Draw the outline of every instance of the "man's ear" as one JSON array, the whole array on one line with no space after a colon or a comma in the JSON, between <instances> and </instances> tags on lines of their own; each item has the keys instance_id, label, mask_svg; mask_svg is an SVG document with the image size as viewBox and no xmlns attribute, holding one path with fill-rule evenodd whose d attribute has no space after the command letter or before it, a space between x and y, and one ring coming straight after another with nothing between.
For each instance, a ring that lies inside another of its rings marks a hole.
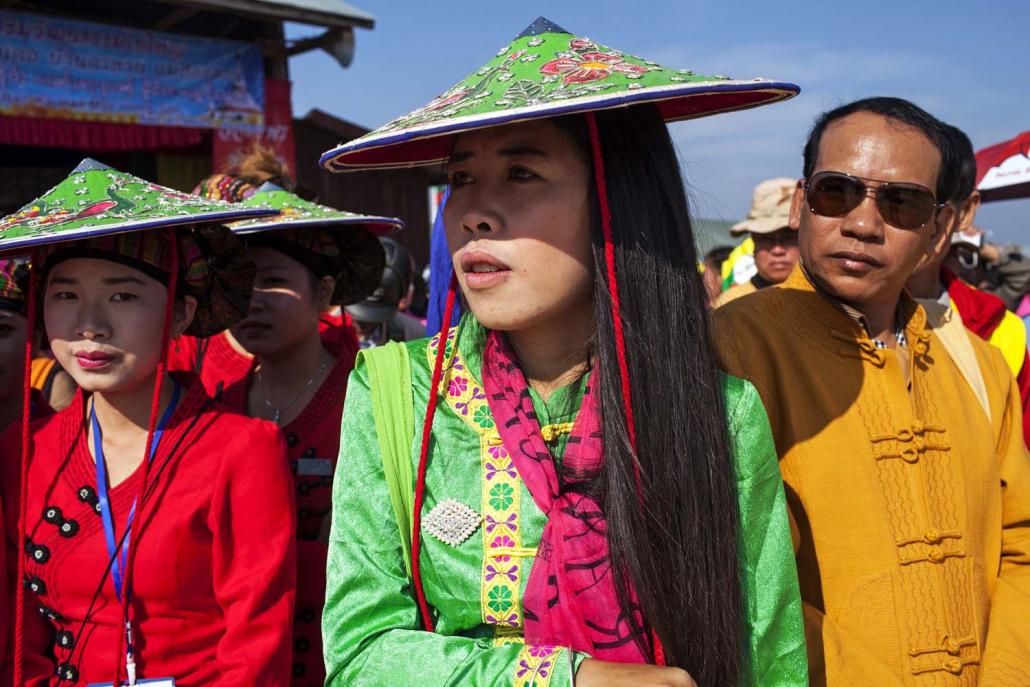
<instances>
[{"instance_id":1,"label":"man's ear","mask_svg":"<svg viewBox=\"0 0 1030 687\"><path fill-rule=\"evenodd\" d=\"M979 208L981 204L981 196L979 192L974 190L972 194L963 202L959 209L957 218L958 224L957 231L966 231L973 225Z\"/></svg>"},{"instance_id":2,"label":"man's ear","mask_svg":"<svg viewBox=\"0 0 1030 687\"><path fill-rule=\"evenodd\" d=\"M801 215L804 209L805 197L804 179L799 179L796 184L793 194L788 222L788 226L794 230L798 230L800 226Z\"/></svg>"},{"instance_id":3,"label":"man's ear","mask_svg":"<svg viewBox=\"0 0 1030 687\"><path fill-rule=\"evenodd\" d=\"M939 250L947 250L945 243L950 241L951 232L956 223L958 212L951 203L947 203L944 207L940 208L936 214L934 221L928 226L934 231L929 238L926 253L929 256L937 255Z\"/></svg>"},{"instance_id":4,"label":"man's ear","mask_svg":"<svg viewBox=\"0 0 1030 687\"><path fill-rule=\"evenodd\" d=\"M173 338L180 336L187 330L192 323L196 313L197 305L197 301L195 297L191 296L185 296L175 301L174 316L171 333Z\"/></svg>"}]
</instances>

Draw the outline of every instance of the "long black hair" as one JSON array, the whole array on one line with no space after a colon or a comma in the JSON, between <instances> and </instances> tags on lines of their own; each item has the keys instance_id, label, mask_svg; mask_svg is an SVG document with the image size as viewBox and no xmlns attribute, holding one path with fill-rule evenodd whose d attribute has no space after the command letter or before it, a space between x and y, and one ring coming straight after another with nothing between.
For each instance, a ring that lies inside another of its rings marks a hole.
<instances>
[{"instance_id":1,"label":"long black hair","mask_svg":"<svg viewBox=\"0 0 1030 687\"><path fill-rule=\"evenodd\" d=\"M738 558L738 511L735 480L716 356L709 334L707 297L698 270L686 195L676 152L665 123L653 105L640 105L598 112L596 118L603 155L626 343L643 492L643 509L637 491L623 401L597 191L592 182L590 199L595 275L594 293L595 327L593 346L594 368L599 374L604 450L603 466L592 485L606 513L611 564L622 614L636 625L635 638L646 655L652 652L648 630L653 630L661 640L668 664L685 668L700 685L736 685L744 667L742 603ZM591 165L592 149L584 117L568 116L555 120ZM632 606L631 583L639 601L639 611Z\"/></svg>"}]
</instances>

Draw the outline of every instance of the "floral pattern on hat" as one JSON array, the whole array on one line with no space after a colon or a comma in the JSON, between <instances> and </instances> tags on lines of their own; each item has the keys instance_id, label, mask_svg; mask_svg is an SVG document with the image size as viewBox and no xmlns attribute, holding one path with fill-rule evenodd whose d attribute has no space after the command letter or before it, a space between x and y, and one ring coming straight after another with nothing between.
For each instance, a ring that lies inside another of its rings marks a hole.
<instances>
[{"instance_id":1,"label":"floral pattern on hat","mask_svg":"<svg viewBox=\"0 0 1030 687\"><path fill-rule=\"evenodd\" d=\"M0 251L149 228L214 221L230 221L248 217L275 214L272 210L205 199L162 186L114 169L90 159L84 159L68 177L44 194L10 215L0 218Z\"/></svg>"},{"instance_id":2,"label":"floral pattern on hat","mask_svg":"<svg viewBox=\"0 0 1030 687\"><path fill-rule=\"evenodd\" d=\"M404 227L404 222L398 218L357 213L340 210L303 199L297 195L270 183L265 183L253 194L239 204L245 207L279 211L276 215L234 222L229 225L234 233L246 234L269 230L282 230L288 225L292 227L314 226L325 227L335 226L342 227L346 226L363 227L376 235L383 235Z\"/></svg>"},{"instance_id":3,"label":"floral pattern on hat","mask_svg":"<svg viewBox=\"0 0 1030 687\"><path fill-rule=\"evenodd\" d=\"M324 154L321 163L332 171L365 167L396 167L433 163L446 157L448 146L427 140L452 135L463 131L510 122L647 102L660 103L663 116L669 121L752 107L793 97L799 89L792 84L761 79L733 80L725 76L697 74L690 70L669 68L572 34L541 17L483 66L426 105L396 119L374 131Z\"/></svg>"}]
</instances>

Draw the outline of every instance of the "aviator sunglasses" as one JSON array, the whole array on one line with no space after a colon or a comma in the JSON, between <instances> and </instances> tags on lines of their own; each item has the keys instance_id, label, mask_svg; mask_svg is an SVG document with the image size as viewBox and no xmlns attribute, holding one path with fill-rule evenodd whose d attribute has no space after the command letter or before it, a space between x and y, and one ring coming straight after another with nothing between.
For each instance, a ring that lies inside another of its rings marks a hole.
<instances>
[{"instance_id":1,"label":"aviator sunglasses","mask_svg":"<svg viewBox=\"0 0 1030 687\"><path fill-rule=\"evenodd\" d=\"M932 220L937 210L945 206L938 203L933 191L919 184L900 182L886 182L858 177L839 172L828 171L815 174L804 186L809 207L814 214L826 217L844 217L860 205L869 194L873 193L877 209L884 221L893 226L908 230L920 229ZM877 186L871 186L865 182L874 182Z\"/></svg>"}]
</instances>

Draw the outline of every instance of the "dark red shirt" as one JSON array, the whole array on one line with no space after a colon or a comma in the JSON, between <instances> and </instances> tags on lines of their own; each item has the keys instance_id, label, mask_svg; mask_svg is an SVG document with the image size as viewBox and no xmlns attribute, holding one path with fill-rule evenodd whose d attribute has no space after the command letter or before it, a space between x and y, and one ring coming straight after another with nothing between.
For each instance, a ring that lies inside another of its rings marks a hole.
<instances>
[{"instance_id":1,"label":"dark red shirt","mask_svg":"<svg viewBox=\"0 0 1030 687\"><path fill-rule=\"evenodd\" d=\"M294 657L292 686L297 687L321 687L325 678L320 622L325 596L325 582L327 559L327 545L317 540L332 506L332 482L339 451L340 431L346 387L356 353L326 343L326 348L338 356L327 377L299 416L282 428L286 440L289 465L293 478L297 511L297 558L298 562L296 622L294 628ZM254 376L248 373L244 378L224 390L221 401L237 412L246 413L247 398Z\"/></svg>"}]
</instances>

